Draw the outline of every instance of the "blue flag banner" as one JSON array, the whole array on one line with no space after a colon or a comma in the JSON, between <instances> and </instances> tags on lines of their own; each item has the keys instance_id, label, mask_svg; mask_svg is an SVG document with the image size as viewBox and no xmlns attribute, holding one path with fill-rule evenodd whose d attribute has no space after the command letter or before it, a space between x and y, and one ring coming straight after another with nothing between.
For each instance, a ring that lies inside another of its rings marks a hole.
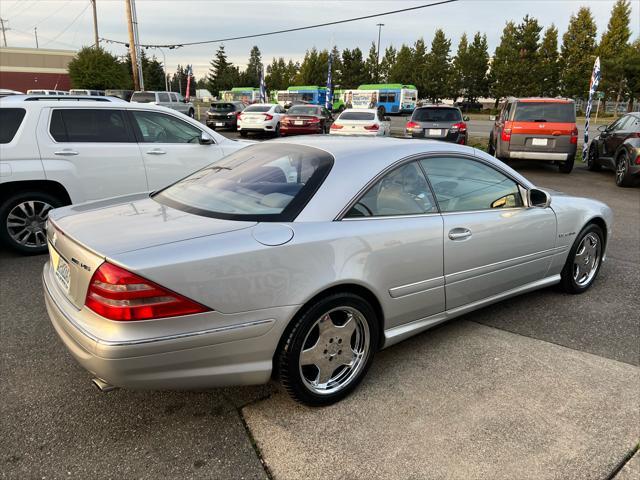
<instances>
[{"instance_id":1,"label":"blue flag banner","mask_svg":"<svg viewBox=\"0 0 640 480\"><path fill-rule=\"evenodd\" d=\"M332 109L333 100L332 81L332 58L333 56L330 52L328 59L328 71L327 75L326 94L325 106L327 110L331 111Z\"/></svg>"},{"instance_id":2,"label":"blue flag banner","mask_svg":"<svg viewBox=\"0 0 640 480\"><path fill-rule=\"evenodd\" d=\"M264 72L264 68L259 72L259 76L260 102L263 103L267 103L268 99L267 98L267 93L265 79Z\"/></svg>"},{"instance_id":3,"label":"blue flag banner","mask_svg":"<svg viewBox=\"0 0 640 480\"><path fill-rule=\"evenodd\" d=\"M588 103L587 104L585 112L585 118L584 141L582 153L582 159L584 163L587 154L589 137L590 114L591 114L593 98L597 90L600 80L601 75L600 66L600 60L598 56L595 61L590 83Z\"/></svg>"}]
</instances>

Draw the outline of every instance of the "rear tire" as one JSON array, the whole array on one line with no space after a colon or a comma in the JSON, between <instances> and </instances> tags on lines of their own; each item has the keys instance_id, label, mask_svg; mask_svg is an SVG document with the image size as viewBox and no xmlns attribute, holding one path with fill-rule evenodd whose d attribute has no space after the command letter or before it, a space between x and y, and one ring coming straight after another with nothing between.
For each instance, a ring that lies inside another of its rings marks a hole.
<instances>
[{"instance_id":1,"label":"rear tire","mask_svg":"<svg viewBox=\"0 0 640 480\"><path fill-rule=\"evenodd\" d=\"M248 132L244 131L241 130L239 133L241 137L246 138L248 136Z\"/></svg>"},{"instance_id":2,"label":"rear tire","mask_svg":"<svg viewBox=\"0 0 640 480\"><path fill-rule=\"evenodd\" d=\"M596 171L600 170L601 166L598 162L598 156L597 147L592 141L592 143L588 151L587 157L585 160L586 165L588 170L592 171Z\"/></svg>"},{"instance_id":3,"label":"rear tire","mask_svg":"<svg viewBox=\"0 0 640 480\"><path fill-rule=\"evenodd\" d=\"M312 406L330 405L344 398L353 391L364 377L372 361L379 340L378 320L375 312L369 303L361 297L351 293L337 293L320 299L308 307L294 321L293 325L275 359L281 384L292 398L299 402Z\"/></svg>"},{"instance_id":4,"label":"rear tire","mask_svg":"<svg viewBox=\"0 0 640 480\"><path fill-rule=\"evenodd\" d=\"M15 194L3 202L0 206L0 240L12 249L18 252L29 255L41 254L47 252L46 232L45 228L48 212L53 208L62 206L66 203L59 198L44 192L25 192Z\"/></svg>"},{"instance_id":5,"label":"rear tire","mask_svg":"<svg viewBox=\"0 0 640 480\"><path fill-rule=\"evenodd\" d=\"M604 235L601 228L597 225L592 223L587 225L578 235L572 247L569 252L566 262L561 273L561 278L560 287L564 292L572 294L580 294L588 290L595 280L599 272L602 261L602 254L604 250Z\"/></svg>"},{"instance_id":6,"label":"rear tire","mask_svg":"<svg viewBox=\"0 0 640 480\"><path fill-rule=\"evenodd\" d=\"M629 187L633 185L633 180L629 172L629 161L628 154L624 150L618 157L616 163L616 178L615 176L616 185L620 187Z\"/></svg>"},{"instance_id":7,"label":"rear tire","mask_svg":"<svg viewBox=\"0 0 640 480\"><path fill-rule=\"evenodd\" d=\"M274 131L274 137L276 137L276 138L280 136L280 123L277 123L276 127Z\"/></svg>"},{"instance_id":8,"label":"rear tire","mask_svg":"<svg viewBox=\"0 0 640 480\"><path fill-rule=\"evenodd\" d=\"M559 164L559 170L561 173L565 173L567 174L571 172L573 168L575 160L575 156L571 156L567 161L561 162Z\"/></svg>"},{"instance_id":9,"label":"rear tire","mask_svg":"<svg viewBox=\"0 0 640 480\"><path fill-rule=\"evenodd\" d=\"M196 117L195 116L195 113L193 109L190 109L188 113L188 116L192 118Z\"/></svg>"}]
</instances>

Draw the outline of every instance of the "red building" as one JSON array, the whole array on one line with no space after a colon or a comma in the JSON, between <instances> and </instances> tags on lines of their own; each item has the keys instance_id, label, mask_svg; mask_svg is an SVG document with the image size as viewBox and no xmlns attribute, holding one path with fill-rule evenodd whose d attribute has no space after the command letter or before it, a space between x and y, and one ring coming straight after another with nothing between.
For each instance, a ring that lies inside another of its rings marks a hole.
<instances>
[{"instance_id":1,"label":"red building","mask_svg":"<svg viewBox=\"0 0 640 480\"><path fill-rule=\"evenodd\" d=\"M42 49L7 47L2 47L0 51L0 88L25 92L31 89L66 90L71 88L67 67L69 63L76 55L76 51L66 50Z\"/></svg>"}]
</instances>

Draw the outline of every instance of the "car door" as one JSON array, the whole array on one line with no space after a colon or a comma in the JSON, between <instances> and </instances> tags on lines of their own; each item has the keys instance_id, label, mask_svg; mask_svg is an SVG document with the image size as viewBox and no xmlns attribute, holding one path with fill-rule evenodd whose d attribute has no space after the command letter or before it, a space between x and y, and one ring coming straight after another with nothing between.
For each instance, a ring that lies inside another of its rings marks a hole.
<instances>
[{"instance_id":1,"label":"car door","mask_svg":"<svg viewBox=\"0 0 640 480\"><path fill-rule=\"evenodd\" d=\"M550 208L528 208L523 197L523 189L510 177L493 166L470 157L447 155L423 159L420 163L424 168L434 191L444 221L444 270L447 311L521 287L544 278L549 267L554 251L556 235L556 216Z\"/></svg>"},{"instance_id":2,"label":"car door","mask_svg":"<svg viewBox=\"0 0 640 480\"><path fill-rule=\"evenodd\" d=\"M622 126L626 118L624 117L618 119L611 124L606 127L604 131L600 135L601 145L601 149L600 156L607 158L612 158L615 152L617 141L616 137Z\"/></svg>"},{"instance_id":3,"label":"car door","mask_svg":"<svg viewBox=\"0 0 640 480\"><path fill-rule=\"evenodd\" d=\"M357 238L359 243L345 250L353 252L354 259L366 273L367 280L383 289L377 293L385 301L385 327L389 328L442 313L445 307L443 267L443 221L419 164L415 160L396 167L386 174L355 201L342 219L342 238L349 239Z\"/></svg>"},{"instance_id":4,"label":"car door","mask_svg":"<svg viewBox=\"0 0 640 480\"><path fill-rule=\"evenodd\" d=\"M620 118L608 139L606 146L607 150L607 156L613 157L615 160L615 155L618 149L627 137L629 133L629 127L633 122L633 116L627 115L621 118Z\"/></svg>"},{"instance_id":5,"label":"car door","mask_svg":"<svg viewBox=\"0 0 640 480\"><path fill-rule=\"evenodd\" d=\"M224 154L222 149L209 134L195 125L172 114L147 110L130 109L131 119L146 170L150 190L155 190L171 183L207 165L220 159ZM200 139L203 132L213 142L209 144L201 144Z\"/></svg>"},{"instance_id":6,"label":"car door","mask_svg":"<svg viewBox=\"0 0 640 480\"><path fill-rule=\"evenodd\" d=\"M183 101L183 100L182 96L177 93L171 92L169 94L171 98L171 108L172 108L182 113L188 113L188 110L186 105Z\"/></svg>"},{"instance_id":7,"label":"car door","mask_svg":"<svg viewBox=\"0 0 640 480\"><path fill-rule=\"evenodd\" d=\"M502 133L505 127L505 123L508 121L511 108L513 104L512 102L507 102L503 107L494 125L493 134L493 138L496 149L496 152L500 155L502 148ZM508 148L508 144L504 147Z\"/></svg>"},{"instance_id":8,"label":"car door","mask_svg":"<svg viewBox=\"0 0 640 480\"><path fill-rule=\"evenodd\" d=\"M171 102L170 94L167 92L156 92L156 99L157 105L158 105L169 108L174 108L174 103Z\"/></svg>"},{"instance_id":9,"label":"car door","mask_svg":"<svg viewBox=\"0 0 640 480\"><path fill-rule=\"evenodd\" d=\"M91 108L83 108L62 106L42 109L37 130L37 142L47 179L56 181L67 188L74 203L145 191L149 190L146 178L144 165L125 110L111 107Z\"/></svg>"}]
</instances>

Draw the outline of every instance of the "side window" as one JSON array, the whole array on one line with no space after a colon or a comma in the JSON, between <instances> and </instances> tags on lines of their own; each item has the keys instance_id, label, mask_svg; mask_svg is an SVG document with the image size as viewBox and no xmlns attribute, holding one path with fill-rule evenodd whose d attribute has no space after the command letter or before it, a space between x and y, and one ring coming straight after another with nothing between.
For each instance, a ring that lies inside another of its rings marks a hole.
<instances>
[{"instance_id":1,"label":"side window","mask_svg":"<svg viewBox=\"0 0 640 480\"><path fill-rule=\"evenodd\" d=\"M178 100L178 96L177 94L172 92L171 94L170 92L171 100L171 101L176 102L180 101Z\"/></svg>"},{"instance_id":2,"label":"side window","mask_svg":"<svg viewBox=\"0 0 640 480\"><path fill-rule=\"evenodd\" d=\"M56 142L90 143L122 143L134 141L125 119L124 111L108 109L53 109L49 129L50 133Z\"/></svg>"},{"instance_id":3,"label":"side window","mask_svg":"<svg viewBox=\"0 0 640 480\"><path fill-rule=\"evenodd\" d=\"M142 138L141 141L145 143L199 143L199 139L201 135L201 130L196 127L167 114L154 112L142 111L132 111L133 116L138 127Z\"/></svg>"},{"instance_id":4,"label":"side window","mask_svg":"<svg viewBox=\"0 0 640 480\"><path fill-rule=\"evenodd\" d=\"M2 108L0 111L0 144L7 144L12 141L20 126L25 116L26 111L21 108Z\"/></svg>"},{"instance_id":5,"label":"side window","mask_svg":"<svg viewBox=\"0 0 640 480\"><path fill-rule=\"evenodd\" d=\"M395 169L387 174L367 191L353 207L346 213L345 218L406 215L430 213L437 213L436 205L422 170L416 162L411 162Z\"/></svg>"},{"instance_id":6,"label":"side window","mask_svg":"<svg viewBox=\"0 0 640 480\"><path fill-rule=\"evenodd\" d=\"M166 103L170 102L169 94L165 92L158 92L157 95L158 98L158 102Z\"/></svg>"},{"instance_id":7,"label":"side window","mask_svg":"<svg viewBox=\"0 0 640 480\"><path fill-rule=\"evenodd\" d=\"M500 172L489 166L473 160L462 158L436 158L421 159L421 163L424 168L430 181L442 212L485 210L499 208L523 207L523 203L518 186L515 182Z\"/></svg>"}]
</instances>

